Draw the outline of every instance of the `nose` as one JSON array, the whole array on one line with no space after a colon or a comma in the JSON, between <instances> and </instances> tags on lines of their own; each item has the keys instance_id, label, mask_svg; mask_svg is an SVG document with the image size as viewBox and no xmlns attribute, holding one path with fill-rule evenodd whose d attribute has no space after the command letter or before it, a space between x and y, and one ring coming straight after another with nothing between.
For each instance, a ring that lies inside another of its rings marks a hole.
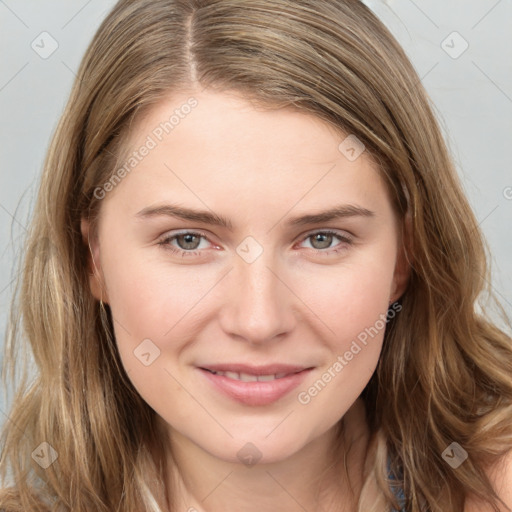
<instances>
[{"instance_id":1,"label":"nose","mask_svg":"<svg viewBox=\"0 0 512 512\"><path fill-rule=\"evenodd\" d=\"M220 322L223 329L228 335L253 344L265 344L281 338L287 333L291 332L296 322L295 314L298 300L287 285L283 271L274 261L271 251L264 251L256 260L250 263L238 257L235 261L233 269L224 280L225 299L220 314Z\"/></svg>"}]
</instances>

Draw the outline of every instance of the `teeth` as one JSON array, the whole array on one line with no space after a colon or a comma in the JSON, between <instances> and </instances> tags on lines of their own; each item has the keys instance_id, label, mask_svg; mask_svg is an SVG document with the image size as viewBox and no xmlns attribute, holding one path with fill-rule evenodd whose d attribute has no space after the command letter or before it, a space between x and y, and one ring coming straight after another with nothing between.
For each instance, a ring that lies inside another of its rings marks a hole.
<instances>
[{"instance_id":1,"label":"teeth","mask_svg":"<svg viewBox=\"0 0 512 512\"><path fill-rule=\"evenodd\" d=\"M212 371L215 375L224 376L231 379L240 381L245 382L254 382L258 381L262 382L269 381L286 377L289 374L285 373L282 373L266 375L253 375L244 373L240 373L228 371L224 372L220 371Z\"/></svg>"},{"instance_id":2,"label":"teeth","mask_svg":"<svg viewBox=\"0 0 512 512\"><path fill-rule=\"evenodd\" d=\"M239 376L239 380L246 382L254 382L258 381L258 376L244 373L240 373Z\"/></svg>"},{"instance_id":3,"label":"teeth","mask_svg":"<svg viewBox=\"0 0 512 512\"><path fill-rule=\"evenodd\" d=\"M276 379L277 378L276 375L261 375L259 376L258 377L258 381L271 381Z\"/></svg>"}]
</instances>

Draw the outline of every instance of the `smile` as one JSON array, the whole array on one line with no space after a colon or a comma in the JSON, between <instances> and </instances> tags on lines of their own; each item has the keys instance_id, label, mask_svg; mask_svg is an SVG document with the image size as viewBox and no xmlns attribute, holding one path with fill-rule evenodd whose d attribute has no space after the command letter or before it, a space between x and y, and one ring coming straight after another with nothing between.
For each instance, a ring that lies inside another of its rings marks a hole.
<instances>
[{"instance_id":1,"label":"smile","mask_svg":"<svg viewBox=\"0 0 512 512\"><path fill-rule=\"evenodd\" d=\"M255 368L243 367L239 365L229 365L229 367L202 367L198 369L215 392L245 405L256 406L269 405L288 395L291 391L300 385L313 368L284 366L285 365L277 365Z\"/></svg>"}]
</instances>

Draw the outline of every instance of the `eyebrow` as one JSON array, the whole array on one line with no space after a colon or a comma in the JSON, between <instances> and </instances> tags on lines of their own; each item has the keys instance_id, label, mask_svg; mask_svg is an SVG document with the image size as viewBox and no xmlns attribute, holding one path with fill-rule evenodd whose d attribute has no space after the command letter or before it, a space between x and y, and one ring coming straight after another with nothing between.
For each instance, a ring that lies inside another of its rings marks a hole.
<instances>
[{"instance_id":1,"label":"eyebrow","mask_svg":"<svg viewBox=\"0 0 512 512\"><path fill-rule=\"evenodd\" d=\"M233 232L233 226L230 220L213 212L205 210L196 210L176 205L168 204L161 204L163 205L150 206L143 209L136 214L136 218L146 219L161 216L167 216L217 226L221 226ZM289 219L286 223L287 226L293 227L326 222L333 220L351 217L374 217L376 213L361 206L347 204L343 204L318 213L309 213Z\"/></svg>"}]
</instances>

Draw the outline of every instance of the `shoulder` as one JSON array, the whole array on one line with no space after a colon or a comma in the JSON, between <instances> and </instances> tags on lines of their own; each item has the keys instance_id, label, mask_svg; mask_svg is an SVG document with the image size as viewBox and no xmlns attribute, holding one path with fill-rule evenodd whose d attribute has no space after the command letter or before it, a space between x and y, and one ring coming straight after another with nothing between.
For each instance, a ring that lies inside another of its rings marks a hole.
<instances>
[{"instance_id":1,"label":"shoulder","mask_svg":"<svg viewBox=\"0 0 512 512\"><path fill-rule=\"evenodd\" d=\"M501 504L500 512L509 512L512 508L512 449L502 457L486 472L498 496L506 505L508 509ZM465 505L464 512L495 512L488 504L486 507L478 500L468 498Z\"/></svg>"}]
</instances>

